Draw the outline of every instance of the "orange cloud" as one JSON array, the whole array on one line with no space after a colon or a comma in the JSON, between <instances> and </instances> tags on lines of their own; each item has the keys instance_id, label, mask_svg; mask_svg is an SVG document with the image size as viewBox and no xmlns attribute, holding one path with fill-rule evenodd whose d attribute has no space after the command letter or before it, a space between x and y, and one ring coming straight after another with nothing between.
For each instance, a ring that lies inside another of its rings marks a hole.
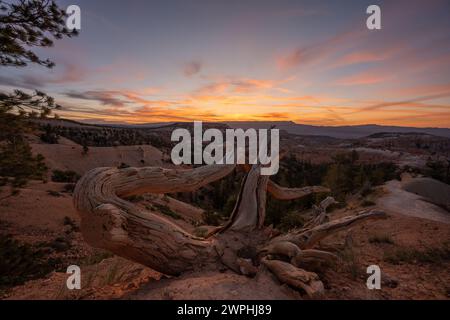
<instances>
[{"instance_id":1,"label":"orange cloud","mask_svg":"<svg viewBox=\"0 0 450 320\"><path fill-rule=\"evenodd\" d=\"M429 100L450 96L450 90L446 93L439 93L441 89L447 89L445 85L432 87L437 93L398 101L361 101L324 95L287 95L276 92L272 94L265 91L276 89L281 81L270 81L254 79L227 79L220 82L216 82L201 88L209 94L197 90L193 94L164 99L151 99L141 94L139 90L97 91L83 92L78 96L72 93L72 97L82 101L66 109L59 114L70 118L132 123L187 121L201 120L213 122L242 120L265 121L291 121L302 123L329 125L348 125L373 123L393 125L442 126L449 126L449 105L429 104L424 103Z\"/></svg>"},{"instance_id":2,"label":"orange cloud","mask_svg":"<svg viewBox=\"0 0 450 320\"><path fill-rule=\"evenodd\" d=\"M388 60L394 57L400 53L405 53L407 50L411 50L401 44L397 44L392 46L383 48L379 48L376 50L367 50L357 51L350 53L344 55L338 58L337 62L333 63L332 67L340 67L355 64L376 62ZM404 54L402 54L403 58Z\"/></svg>"},{"instance_id":3,"label":"orange cloud","mask_svg":"<svg viewBox=\"0 0 450 320\"><path fill-rule=\"evenodd\" d=\"M194 92L194 96L200 97L201 96L205 97L210 96L227 93L230 94L244 94L253 93L258 91L271 89L282 92L289 92L289 90L278 86L292 79L289 79L278 81L260 79L242 78L222 78L206 85L198 89Z\"/></svg>"},{"instance_id":4,"label":"orange cloud","mask_svg":"<svg viewBox=\"0 0 450 320\"><path fill-rule=\"evenodd\" d=\"M338 66L354 64L362 63L367 62L371 62L383 60L383 56L382 55L371 52L356 52L354 53L348 54L343 56L337 63Z\"/></svg>"},{"instance_id":5,"label":"orange cloud","mask_svg":"<svg viewBox=\"0 0 450 320\"><path fill-rule=\"evenodd\" d=\"M180 121L187 122L198 120L213 122L234 121L293 121L297 123L324 125L352 125L372 123L383 125L396 125L425 127L429 126L438 127L449 127L450 112L449 107L440 111L419 109L408 110L408 114L401 110L369 110L356 113L346 113L334 108L304 110L293 112L286 111L266 112L260 112L241 110L234 112L224 112L220 110L192 106L180 107L154 107L147 106L132 110L128 110L121 108L107 108L102 110L78 107L66 109L58 113L65 117L76 119L129 123L169 122Z\"/></svg>"},{"instance_id":6,"label":"orange cloud","mask_svg":"<svg viewBox=\"0 0 450 320\"><path fill-rule=\"evenodd\" d=\"M333 37L321 42L309 46L297 48L294 50L284 55L280 56L276 59L276 64L279 70L285 70L297 67L304 64L308 64L314 62L318 62L330 57L344 46L355 41L362 36L365 32L357 31L350 31L338 34Z\"/></svg>"}]
</instances>

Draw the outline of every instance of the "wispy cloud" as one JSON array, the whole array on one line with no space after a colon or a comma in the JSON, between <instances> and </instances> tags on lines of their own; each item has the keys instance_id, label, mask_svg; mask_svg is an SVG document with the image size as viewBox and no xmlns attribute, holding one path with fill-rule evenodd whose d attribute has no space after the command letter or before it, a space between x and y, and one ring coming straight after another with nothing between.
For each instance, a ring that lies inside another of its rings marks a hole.
<instances>
[{"instance_id":1,"label":"wispy cloud","mask_svg":"<svg viewBox=\"0 0 450 320\"><path fill-rule=\"evenodd\" d=\"M335 66L348 66L348 65L364 63L381 61L385 59L385 55L381 53L369 51L357 51L359 52L355 52L347 54L343 56L336 62Z\"/></svg>"},{"instance_id":2,"label":"wispy cloud","mask_svg":"<svg viewBox=\"0 0 450 320\"><path fill-rule=\"evenodd\" d=\"M194 92L194 96L208 96L227 93L239 94L243 94L254 93L259 91L268 90L274 90L280 92L289 92L289 90L281 87L281 85L292 80L292 77L284 80L254 79L250 78L222 77L222 78L213 81L201 87Z\"/></svg>"},{"instance_id":3,"label":"wispy cloud","mask_svg":"<svg viewBox=\"0 0 450 320\"><path fill-rule=\"evenodd\" d=\"M122 96L121 92L115 91L98 91L92 91L78 92L72 91L64 93L67 97L75 99L87 100L99 102L103 105L118 107L122 107L131 102L117 97Z\"/></svg>"},{"instance_id":4,"label":"wispy cloud","mask_svg":"<svg viewBox=\"0 0 450 320\"><path fill-rule=\"evenodd\" d=\"M450 83L445 83L441 84L423 84L405 87L403 88L392 88L387 90L383 90L383 94L388 94L391 96L402 96L400 97L415 95L430 95L450 93Z\"/></svg>"},{"instance_id":5,"label":"wispy cloud","mask_svg":"<svg viewBox=\"0 0 450 320\"><path fill-rule=\"evenodd\" d=\"M195 60L187 62L183 66L183 74L188 77L191 77L199 73L200 73L201 70L203 65L200 61L196 60Z\"/></svg>"},{"instance_id":6,"label":"wispy cloud","mask_svg":"<svg viewBox=\"0 0 450 320\"><path fill-rule=\"evenodd\" d=\"M315 62L321 61L333 55L344 46L349 44L355 41L362 36L365 32L357 31L347 31L338 34L324 41L309 45L299 47L277 58L276 63L279 70L287 70Z\"/></svg>"},{"instance_id":7,"label":"wispy cloud","mask_svg":"<svg viewBox=\"0 0 450 320\"><path fill-rule=\"evenodd\" d=\"M66 96L73 99L87 100L99 102L103 105L118 107L123 107L128 104L129 105L140 105L155 104L157 101L147 98L147 96L155 94L161 91L159 88L148 87L141 90L129 90L125 89L121 90L101 90L79 91L74 91L74 90L62 93ZM166 105L169 103L160 103L160 105Z\"/></svg>"},{"instance_id":8,"label":"wispy cloud","mask_svg":"<svg viewBox=\"0 0 450 320\"><path fill-rule=\"evenodd\" d=\"M345 86L371 85L384 82L390 79L392 79L392 75L383 74L379 74L376 72L363 72L361 73L345 77L338 79L335 83L335 84Z\"/></svg>"},{"instance_id":9,"label":"wispy cloud","mask_svg":"<svg viewBox=\"0 0 450 320\"><path fill-rule=\"evenodd\" d=\"M35 77L28 76L24 75L26 76L16 77L8 77L0 76L0 85L18 88L29 89L35 89L42 88L43 84L41 80Z\"/></svg>"},{"instance_id":10,"label":"wispy cloud","mask_svg":"<svg viewBox=\"0 0 450 320\"><path fill-rule=\"evenodd\" d=\"M47 74L43 76L33 73L29 73L14 75L8 77L0 76L0 85L10 86L27 89L35 89L44 88L49 85L70 84L80 82L86 78L88 72L82 67L67 62L63 63L54 68L51 75Z\"/></svg>"},{"instance_id":11,"label":"wispy cloud","mask_svg":"<svg viewBox=\"0 0 450 320\"><path fill-rule=\"evenodd\" d=\"M443 92L445 93L432 94L424 96L417 97L406 100L401 101L385 102L374 104L369 106L363 107L358 110L358 112L366 111L370 111L387 108L389 107L400 106L410 106L416 103L421 102L433 100L441 98L450 97L450 92Z\"/></svg>"}]
</instances>

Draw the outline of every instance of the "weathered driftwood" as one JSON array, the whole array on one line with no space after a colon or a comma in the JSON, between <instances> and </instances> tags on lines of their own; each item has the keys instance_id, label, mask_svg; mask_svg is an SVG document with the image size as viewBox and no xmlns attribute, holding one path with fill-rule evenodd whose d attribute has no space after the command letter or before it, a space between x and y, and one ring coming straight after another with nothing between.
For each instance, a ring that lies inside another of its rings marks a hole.
<instances>
[{"instance_id":1,"label":"weathered driftwood","mask_svg":"<svg viewBox=\"0 0 450 320\"><path fill-rule=\"evenodd\" d=\"M264 231L265 207L267 192L277 199L290 200L304 197L314 193L328 192L329 189L319 186L300 188L284 188L269 180L269 176L262 176L258 164L250 167L242 183L238 198L230 219L223 227L218 228L206 238L200 238L192 235L162 216L143 210L124 198L149 193L158 194L193 191L228 175L235 169L235 165L210 165L191 169L167 169L156 167L134 168L98 168L90 171L82 177L75 188L74 197L74 205L81 217L81 230L86 241L93 246L108 250L118 255L143 264L163 273L171 275L176 275L189 270L216 268L223 264L235 272L253 276L261 262L276 275L279 280L302 290L313 297L324 290L317 275L296 267L335 262L335 256L326 252L309 250L319 241L329 235L370 219L382 218L386 216L383 212L375 211L324 223L325 219L320 214L326 214L326 207L333 202L329 199L323 203L322 210L308 227L270 239ZM254 251L259 254L248 254L253 250L242 250L246 248L262 248ZM277 258L282 260L269 260L268 257Z\"/></svg>"},{"instance_id":2,"label":"weathered driftwood","mask_svg":"<svg viewBox=\"0 0 450 320\"><path fill-rule=\"evenodd\" d=\"M328 222L310 229L302 229L299 231L294 231L284 235L279 236L271 240L272 242L285 241L289 241L295 244L302 249L306 249L311 248L321 240L334 233L351 227L368 220L372 220L383 219L387 217L386 213L376 210L354 216L350 216Z\"/></svg>"},{"instance_id":3,"label":"weathered driftwood","mask_svg":"<svg viewBox=\"0 0 450 320\"><path fill-rule=\"evenodd\" d=\"M324 293L324 288L323 284L316 273L306 271L302 269L298 268L293 265L289 263L277 260L273 260L263 259L262 262L269 270L273 272L280 281L296 288L300 288L304 290L310 297L317 297Z\"/></svg>"},{"instance_id":4,"label":"weathered driftwood","mask_svg":"<svg viewBox=\"0 0 450 320\"><path fill-rule=\"evenodd\" d=\"M288 188L282 187L271 181L270 180L267 186L267 191L275 198L281 200L291 200L301 198L309 195L315 193L330 192L330 189L320 186L311 186L300 188Z\"/></svg>"},{"instance_id":5,"label":"weathered driftwood","mask_svg":"<svg viewBox=\"0 0 450 320\"><path fill-rule=\"evenodd\" d=\"M328 197L322 201L318 206L314 205L313 206L313 218L309 221L303 226L303 229L311 228L319 225L329 221L329 217L326 211L329 206L337 203L333 197Z\"/></svg>"}]
</instances>

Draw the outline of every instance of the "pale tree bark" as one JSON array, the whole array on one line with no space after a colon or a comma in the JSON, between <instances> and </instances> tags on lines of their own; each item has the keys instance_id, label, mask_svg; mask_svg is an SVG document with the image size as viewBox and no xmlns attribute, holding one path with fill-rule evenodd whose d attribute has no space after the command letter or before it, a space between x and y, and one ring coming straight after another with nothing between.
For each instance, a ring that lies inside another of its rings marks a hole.
<instances>
[{"instance_id":1,"label":"pale tree bark","mask_svg":"<svg viewBox=\"0 0 450 320\"><path fill-rule=\"evenodd\" d=\"M228 175L235 169L235 165L209 165L192 169L167 169L155 167L116 169L118 168L98 168L89 172L78 182L74 194L74 205L81 217L81 230L86 241L93 246L108 250L118 255L140 263L165 274L178 275L186 271L216 268L223 264L236 272L252 276L262 264L275 274L280 281L304 291L311 296L316 296L324 290L317 274L303 270L302 267L326 266L339 260L335 255L322 251L310 249L319 241L330 235L367 220L382 218L386 216L383 212L375 211L332 221L326 215L326 207L332 203L334 199L322 202L319 211L306 227L271 239L264 231L264 224L267 192L277 199L290 200L305 197L314 193L328 192L329 189L319 186L299 188L284 188L269 180L269 176L261 176L260 165L253 165L248 171L242 183L236 204L229 221L223 226L218 228L206 238L195 237L164 217L144 210L124 198L149 193L158 194L193 191ZM254 248L257 254L249 254L247 248Z\"/></svg>"},{"instance_id":2,"label":"pale tree bark","mask_svg":"<svg viewBox=\"0 0 450 320\"><path fill-rule=\"evenodd\" d=\"M156 167L119 169L115 168L98 168L90 171L78 182L74 194L74 204L81 217L81 229L84 237L88 243L94 246L106 249L118 255L141 263L166 274L179 274L184 271L194 269L210 262L213 255L212 240L200 239L188 233L164 217L143 210L122 198L128 196L146 193L164 193L193 191L228 174L234 169L234 165L218 165L201 167L193 170L182 170L164 169Z\"/></svg>"}]
</instances>

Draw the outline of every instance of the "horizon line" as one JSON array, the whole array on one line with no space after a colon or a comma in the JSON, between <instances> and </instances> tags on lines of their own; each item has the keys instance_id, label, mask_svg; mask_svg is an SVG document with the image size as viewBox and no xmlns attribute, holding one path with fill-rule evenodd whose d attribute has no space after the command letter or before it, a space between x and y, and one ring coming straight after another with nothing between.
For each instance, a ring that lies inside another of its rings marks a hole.
<instances>
[{"instance_id":1,"label":"horizon line","mask_svg":"<svg viewBox=\"0 0 450 320\"><path fill-rule=\"evenodd\" d=\"M145 122L141 123L125 122L116 122L100 120L99 121L88 119L76 119L78 120L63 117L55 118L49 117L41 120L62 120L66 121L73 122L85 125L104 125L102 126L115 125L142 126L149 125L162 124L185 123L192 123L196 121L200 121L204 123L291 123L296 125L316 127L330 127L334 128L345 127L366 127L370 126L387 127L409 128L424 129L445 129L450 130L450 127L433 127L427 126L423 127L413 126L391 125L380 124L372 123L356 124L342 125L326 125L314 124L300 123L293 120L225 120L219 121L197 120L187 121L189 120L177 121L167 121Z\"/></svg>"}]
</instances>

